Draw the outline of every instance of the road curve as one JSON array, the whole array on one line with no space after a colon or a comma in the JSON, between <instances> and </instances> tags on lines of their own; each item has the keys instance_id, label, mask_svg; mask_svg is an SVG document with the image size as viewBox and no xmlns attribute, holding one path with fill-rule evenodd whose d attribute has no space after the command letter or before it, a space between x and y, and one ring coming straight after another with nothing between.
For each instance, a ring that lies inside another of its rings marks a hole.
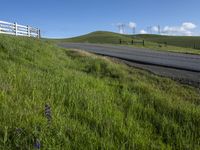
<instances>
[{"instance_id":1,"label":"road curve","mask_svg":"<svg viewBox=\"0 0 200 150\"><path fill-rule=\"evenodd\" d=\"M180 78L180 80L187 80L193 82L200 83L200 55L182 54L181 53L165 52L157 51L146 49L135 48L123 46L119 46L105 45L99 44L77 43L60 43L59 46L66 48L80 49L83 50L97 54L108 56L120 59L127 62L130 65L135 66L149 70L157 74L158 74L175 78Z\"/></svg>"}]
</instances>

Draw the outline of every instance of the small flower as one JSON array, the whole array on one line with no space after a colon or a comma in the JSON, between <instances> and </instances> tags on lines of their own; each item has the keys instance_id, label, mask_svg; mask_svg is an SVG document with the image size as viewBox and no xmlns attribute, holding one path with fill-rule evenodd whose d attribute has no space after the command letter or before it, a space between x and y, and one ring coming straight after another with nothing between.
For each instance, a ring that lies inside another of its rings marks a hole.
<instances>
[{"instance_id":1,"label":"small flower","mask_svg":"<svg viewBox=\"0 0 200 150\"><path fill-rule=\"evenodd\" d=\"M15 132L16 134L17 135L21 135L23 131L21 128L16 128Z\"/></svg>"},{"instance_id":2,"label":"small flower","mask_svg":"<svg viewBox=\"0 0 200 150\"><path fill-rule=\"evenodd\" d=\"M49 123L50 121L51 123L52 118L51 113L51 108L47 103L45 106L45 115Z\"/></svg>"},{"instance_id":3,"label":"small flower","mask_svg":"<svg viewBox=\"0 0 200 150\"><path fill-rule=\"evenodd\" d=\"M40 141L39 139L36 139L34 146L35 149L40 149L41 146Z\"/></svg>"}]
</instances>

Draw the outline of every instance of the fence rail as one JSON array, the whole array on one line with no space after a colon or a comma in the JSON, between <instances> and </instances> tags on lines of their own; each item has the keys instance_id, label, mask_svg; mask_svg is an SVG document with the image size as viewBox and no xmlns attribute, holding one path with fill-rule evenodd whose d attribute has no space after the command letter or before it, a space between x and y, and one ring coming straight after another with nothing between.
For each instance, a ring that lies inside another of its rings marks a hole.
<instances>
[{"instance_id":1,"label":"fence rail","mask_svg":"<svg viewBox=\"0 0 200 150\"><path fill-rule=\"evenodd\" d=\"M0 21L0 33L5 34L13 35L17 36L21 36L34 37L39 38L41 37L40 33L40 29L31 27L32 26L26 26L15 23L11 23L3 21Z\"/></svg>"},{"instance_id":2,"label":"fence rail","mask_svg":"<svg viewBox=\"0 0 200 150\"><path fill-rule=\"evenodd\" d=\"M129 44L127 45L132 44L132 45L137 44L143 44L141 45L145 46L145 41L144 40L138 41L133 41L135 40L129 41L124 41L121 39L119 39L119 44Z\"/></svg>"}]
</instances>

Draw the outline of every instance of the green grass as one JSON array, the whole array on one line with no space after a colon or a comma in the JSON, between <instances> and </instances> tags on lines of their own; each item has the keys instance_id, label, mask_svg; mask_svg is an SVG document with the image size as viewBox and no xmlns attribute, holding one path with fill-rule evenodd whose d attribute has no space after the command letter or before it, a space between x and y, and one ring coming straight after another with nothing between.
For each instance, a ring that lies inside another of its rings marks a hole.
<instances>
[{"instance_id":1,"label":"green grass","mask_svg":"<svg viewBox=\"0 0 200 150\"><path fill-rule=\"evenodd\" d=\"M170 45L179 47L188 48L193 48L195 47L200 50L200 37L188 36L169 36L153 35L138 35L136 36L145 40L157 43L162 43L167 42L169 46Z\"/></svg>"},{"instance_id":2,"label":"green grass","mask_svg":"<svg viewBox=\"0 0 200 150\"><path fill-rule=\"evenodd\" d=\"M35 39L0 35L0 149L4 150L25 149L34 149L34 145L36 141L40 141L41 145L41 149L110 149L136 149L140 150L145 149L189 149L196 150L200 149L200 90L192 87L181 84L166 78L162 78L141 70L128 67L128 66L114 62L105 58L78 51L62 49L55 46L50 42L46 42ZM52 119L50 123L44 114L45 104L48 104L51 108L51 115Z\"/></svg>"},{"instance_id":3,"label":"green grass","mask_svg":"<svg viewBox=\"0 0 200 150\"><path fill-rule=\"evenodd\" d=\"M75 42L84 43L82 42L87 43L92 43L107 44L105 43L110 44L119 44L119 40L121 39L123 41L130 41L130 43L132 39L128 36L125 36L121 34L111 32L107 32L100 31L96 32L93 32L89 34L77 37L66 39L58 39L58 41L63 42Z\"/></svg>"},{"instance_id":4,"label":"green grass","mask_svg":"<svg viewBox=\"0 0 200 150\"><path fill-rule=\"evenodd\" d=\"M141 44L134 44L133 47L142 48L149 48L155 50L162 51L166 51L182 53L196 54L200 54L200 37L182 37L170 36L150 35L137 35L133 37L132 35L124 35L110 32L98 31L99 32L94 32L89 34L77 37L66 39L55 39L51 41L60 42L69 42L88 43L108 44L115 44L119 45L119 40L125 41L121 44L123 45L127 45L132 46L130 41L134 40L134 42L140 42L144 40L145 40L145 47ZM197 49L194 49L194 42ZM167 46L163 43L167 42Z\"/></svg>"}]
</instances>

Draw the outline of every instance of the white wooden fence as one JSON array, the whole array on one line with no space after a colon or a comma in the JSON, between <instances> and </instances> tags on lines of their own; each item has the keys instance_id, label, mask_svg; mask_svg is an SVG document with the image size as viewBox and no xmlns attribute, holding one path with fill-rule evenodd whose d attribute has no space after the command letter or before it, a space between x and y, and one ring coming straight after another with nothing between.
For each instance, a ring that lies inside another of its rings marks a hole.
<instances>
[{"instance_id":1,"label":"white wooden fence","mask_svg":"<svg viewBox=\"0 0 200 150\"><path fill-rule=\"evenodd\" d=\"M0 33L5 34L13 35L18 36L24 36L33 37L40 38L41 34L40 36L40 30L38 28L34 28L30 26L18 25L20 24L15 23L11 23L3 21L0 21Z\"/></svg>"}]
</instances>

